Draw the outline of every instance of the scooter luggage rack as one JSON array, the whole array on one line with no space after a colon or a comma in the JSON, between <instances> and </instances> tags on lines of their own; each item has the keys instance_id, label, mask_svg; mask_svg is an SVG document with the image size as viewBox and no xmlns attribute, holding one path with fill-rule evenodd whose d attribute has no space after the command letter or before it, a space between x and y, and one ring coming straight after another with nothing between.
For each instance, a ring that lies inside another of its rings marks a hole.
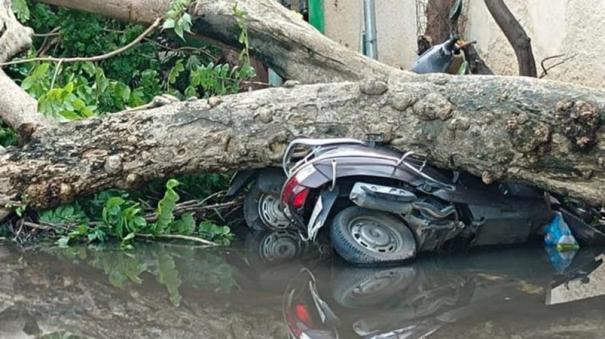
<instances>
[{"instance_id":1,"label":"scooter luggage rack","mask_svg":"<svg viewBox=\"0 0 605 339\"><path fill-rule=\"evenodd\" d=\"M403 164L409 169L424 178L432 182L445 187L450 190L454 190L455 188L453 185L445 183L441 181L436 179L425 173L423 171L427 163L426 157L419 155L412 151L408 151L400 158L396 165L398 167ZM412 162L405 160L411 157L416 157L418 161L422 161L422 164L417 168Z\"/></svg>"},{"instance_id":2,"label":"scooter luggage rack","mask_svg":"<svg viewBox=\"0 0 605 339\"><path fill-rule=\"evenodd\" d=\"M296 169L306 164L320 147L349 144L358 145L365 145L366 143L357 139L347 138L314 139L312 138L300 138L292 141L288 146L283 157L282 166L286 175L289 177ZM308 146L313 148L310 153L300 160L291 169L289 166L292 152L296 146Z\"/></svg>"}]
</instances>

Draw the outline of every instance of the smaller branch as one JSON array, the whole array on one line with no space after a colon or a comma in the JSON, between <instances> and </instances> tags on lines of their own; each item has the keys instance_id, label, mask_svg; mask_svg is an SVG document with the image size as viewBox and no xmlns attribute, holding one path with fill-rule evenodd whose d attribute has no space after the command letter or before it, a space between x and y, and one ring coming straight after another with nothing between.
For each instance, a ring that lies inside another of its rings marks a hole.
<instances>
[{"instance_id":1,"label":"smaller branch","mask_svg":"<svg viewBox=\"0 0 605 339\"><path fill-rule=\"evenodd\" d=\"M52 37L59 36L61 27L59 26L60 27L56 27L49 32L47 33L33 33L32 36L35 37Z\"/></svg>"},{"instance_id":2,"label":"smaller branch","mask_svg":"<svg viewBox=\"0 0 605 339\"><path fill-rule=\"evenodd\" d=\"M53 89L54 89L55 82L58 75L62 66L63 61L59 61L56 66L55 71L53 75L53 77L51 81L50 88Z\"/></svg>"},{"instance_id":3,"label":"smaller branch","mask_svg":"<svg viewBox=\"0 0 605 339\"><path fill-rule=\"evenodd\" d=\"M105 60L115 56L122 53L127 50L135 46L143 40L147 36L158 28L162 20L163 19L159 18L154 21L154 23L150 26L140 35L130 43L118 49L108 53L101 55L90 57L59 58L53 57L44 57L34 58L28 59L16 60L10 62L0 63L0 66L4 66L20 64L34 62L58 62L63 63L86 62L95 62Z\"/></svg>"},{"instance_id":4,"label":"smaller branch","mask_svg":"<svg viewBox=\"0 0 605 339\"><path fill-rule=\"evenodd\" d=\"M137 237L149 239L156 239L179 240L183 240L196 242L201 243L208 246L219 246L215 242L209 241L205 239L197 237L183 235L159 234L161 235L143 234L138 233L134 235Z\"/></svg>"},{"instance_id":5,"label":"smaller branch","mask_svg":"<svg viewBox=\"0 0 605 339\"><path fill-rule=\"evenodd\" d=\"M560 55L556 55L544 58L541 62L541 66L543 70L543 73L538 77L541 79L548 75L548 71L549 71L562 64L569 60L574 58L577 54L574 54L570 56L565 58L558 62L548 67L545 66L546 61L547 61L560 58L565 56L565 54L558 54Z\"/></svg>"},{"instance_id":6,"label":"smaller branch","mask_svg":"<svg viewBox=\"0 0 605 339\"><path fill-rule=\"evenodd\" d=\"M179 216L188 212L203 211L212 210L216 212L218 209L222 209L234 206L240 203L237 201L229 201L229 202L214 204L213 205L201 206L202 205L197 203L195 204L187 204L185 203L175 205L174 215ZM153 222L157 221L157 217L156 213L150 213L145 215L145 219L149 222Z\"/></svg>"},{"instance_id":7,"label":"smaller branch","mask_svg":"<svg viewBox=\"0 0 605 339\"><path fill-rule=\"evenodd\" d=\"M522 26L504 2L503 0L484 0L486 7L497 24L502 31L513 48L517 59L519 70L519 75L533 77L537 77L536 64L533 53L530 39Z\"/></svg>"},{"instance_id":8,"label":"smaller branch","mask_svg":"<svg viewBox=\"0 0 605 339\"><path fill-rule=\"evenodd\" d=\"M46 231L55 229L53 227L47 226L27 221L26 220L23 224L29 228L31 228Z\"/></svg>"},{"instance_id":9,"label":"smaller branch","mask_svg":"<svg viewBox=\"0 0 605 339\"><path fill-rule=\"evenodd\" d=\"M19 228L15 235L13 239L13 241L17 241L18 240L20 235L22 231L24 226L24 222L22 218L19 222Z\"/></svg>"}]
</instances>

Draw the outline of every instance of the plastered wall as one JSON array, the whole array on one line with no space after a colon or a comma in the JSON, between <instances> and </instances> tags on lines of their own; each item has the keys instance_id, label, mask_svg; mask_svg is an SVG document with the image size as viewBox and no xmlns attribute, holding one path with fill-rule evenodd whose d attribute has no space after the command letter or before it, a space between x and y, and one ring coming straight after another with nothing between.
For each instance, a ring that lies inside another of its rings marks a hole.
<instances>
[{"instance_id":1,"label":"plastered wall","mask_svg":"<svg viewBox=\"0 0 605 339\"><path fill-rule=\"evenodd\" d=\"M605 0L505 0L507 4L531 37L535 58L538 63L546 57L561 54L575 57L550 71L546 78L580 84L605 89ZM408 68L416 58L417 14L417 0L376 0L376 12L379 60L400 68ZM517 63L512 49L488 12L482 0L466 0L468 20L466 27L466 39L478 41L477 48L487 63L497 74L512 75L517 74ZM362 0L325 0L326 20L326 35L355 50L361 51L361 35L363 31ZM542 68L538 65L539 74Z\"/></svg>"}]
</instances>

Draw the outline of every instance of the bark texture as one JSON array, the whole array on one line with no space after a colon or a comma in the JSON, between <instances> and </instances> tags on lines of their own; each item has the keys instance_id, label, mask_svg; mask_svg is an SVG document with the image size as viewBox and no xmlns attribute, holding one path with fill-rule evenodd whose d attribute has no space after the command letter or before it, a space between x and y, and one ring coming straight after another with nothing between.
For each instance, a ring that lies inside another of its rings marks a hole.
<instances>
[{"instance_id":1,"label":"bark texture","mask_svg":"<svg viewBox=\"0 0 605 339\"><path fill-rule=\"evenodd\" d=\"M405 81L395 75L388 84L380 81L309 85L292 88L277 88L206 100L190 101L150 110L112 115L106 118L69 123L54 129L44 129L34 134L32 141L21 150L10 150L0 157L0 206L25 197L32 206L45 207L69 201L80 195L115 186L130 187L155 178L200 171L220 171L277 164L287 142L297 136L362 138L369 133L382 133L392 146L428 155L429 159L440 166L465 170L482 177L485 182L507 179L531 182L543 188L601 204L605 203L605 148L602 143L604 137L605 93L598 90L541 80L510 77L456 77L444 75L417 76L414 81Z\"/></svg>"},{"instance_id":2,"label":"bark texture","mask_svg":"<svg viewBox=\"0 0 605 339\"><path fill-rule=\"evenodd\" d=\"M533 77L537 77L536 63L534 57L531 45L531 40L527 35L524 29L506 5L503 0L485 0L485 3L490 13L502 31L513 48L517 58L519 70L519 75Z\"/></svg>"},{"instance_id":3,"label":"bark texture","mask_svg":"<svg viewBox=\"0 0 605 339\"><path fill-rule=\"evenodd\" d=\"M0 119L4 120L7 124L17 131L22 140L26 140L33 131L39 127L47 124L46 119L37 113L37 102L10 79L4 72L0 70ZM7 61L15 55L29 48L32 42L31 37L33 33L31 29L20 24L15 17L11 9L11 0L2 0L0 3L0 25L2 28L0 31L0 62Z\"/></svg>"},{"instance_id":4,"label":"bark texture","mask_svg":"<svg viewBox=\"0 0 605 339\"><path fill-rule=\"evenodd\" d=\"M233 15L233 9L236 3L239 9L245 11L250 39L250 45L254 54L286 79L293 79L305 83L332 82L348 80L359 80L372 77L385 77L397 70L391 67L365 57L322 35L302 19L273 0L198 0L193 8L195 33L205 35L233 46L239 46L238 39L240 30ZM400 72L403 76L408 73Z\"/></svg>"},{"instance_id":5,"label":"bark texture","mask_svg":"<svg viewBox=\"0 0 605 339\"><path fill-rule=\"evenodd\" d=\"M170 5L170 0L80 0L42 0L41 2L53 5L85 11L126 21L150 24L156 19L164 16Z\"/></svg>"},{"instance_id":6,"label":"bark texture","mask_svg":"<svg viewBox=\"0 0 605 339\"><path fill-rule=\"evenodd\" d=\"M0 117L10 126L17 131L20 137L24 142L37 128L51 123L37 112L37 101L22 89L0 69Z\"/></svg>"}]
</instances>

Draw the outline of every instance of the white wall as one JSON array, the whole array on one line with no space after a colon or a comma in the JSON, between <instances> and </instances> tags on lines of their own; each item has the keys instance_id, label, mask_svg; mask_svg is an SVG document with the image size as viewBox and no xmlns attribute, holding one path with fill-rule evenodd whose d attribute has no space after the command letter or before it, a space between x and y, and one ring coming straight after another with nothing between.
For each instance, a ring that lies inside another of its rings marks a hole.
<instances>
[{"instance_id":1,"label":"white wall","mask_svg":"<svg viewBox=\"0 0 605 339\"><path fill-rule=\"evenodd\" d=\"M546 78L549 79L575 83L595 87L605 88L605 0L505 0L508 6L521 23L532 40L532 46L538 69L538 74L542 72L540 62L546 57L562 54L569 56L577 54L574 58L550 71ZM467 25L467 39L478 40L477 49L488 65L498 74L515 75L518 71L516 59L512 48L489 14L482 0L469 0L469 21Z\"/></svg>"},{"instance_id":2,"label":"white wall","mask_svg":"<svg viewBox=\"0 0 605 339\"><path fill-rule=\"evenodd\" d=\"M416 58L416 5L414 0L376 0L376 14L378 49L378 59L395 67L408 68ZM361 40L363 29L363 0L324 0L326 23L324 32L327 36L356 51L361 51Z\"/></svg>"},{"instance_id":3,"label":"white wall","mask_svg":"<svg viewBox=\"0 0 605 339\"><path fill-rule=\"evenodd\" d=\"M532 38L532 44L539 71L541 73L540 63L545 57L561 54L571 55L576 54L575 58L552 70L546 78L597 87L605 89L605 0L504 0ZM400 68L409 68L415 59L417 28L416 7L418 2L423 0L376 0L376 11L379 60ZM484 59L496 74L511 75L517 74L517 62L512 48L489 14L482 0L466 0L468 17L466 36L466 40L478 40L477 48ZM326 35L357 51L361 51L361 33L363 29L362 0L325 0L326 18Z\"/></svg>"}]
</instances>

